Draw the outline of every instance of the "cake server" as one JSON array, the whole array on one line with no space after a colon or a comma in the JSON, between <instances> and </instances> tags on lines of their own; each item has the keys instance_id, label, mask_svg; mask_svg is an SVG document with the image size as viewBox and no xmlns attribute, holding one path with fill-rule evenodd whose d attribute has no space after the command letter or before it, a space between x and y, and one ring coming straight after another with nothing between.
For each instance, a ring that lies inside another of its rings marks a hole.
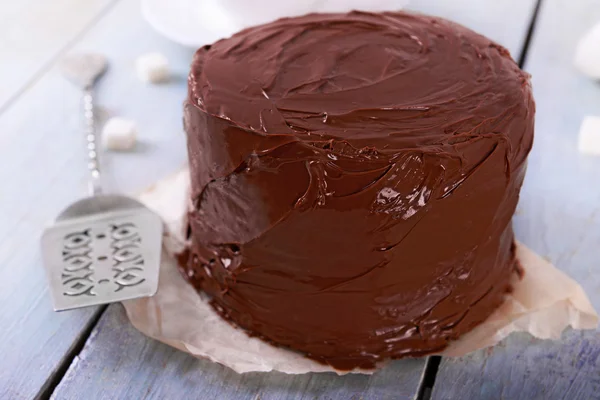
<instances>
[{"instance_id":1,"label":"cake server","mask_svg":"<svg viewBox=\"0 0 600 400\"><path fill-rule=\"evenodd\" d=\"M84 54L67 57L61 64L62 73L83 90L83 106L88 156L88 168L90 172L89 196L72 204L60 213L52 226L45 230L42 236L42 252L55 311L115 302L140 297L151 296L157 292L163 227L160 217L135 200L126 196L102 193L94 112L93 86L106 70L108 61L100 54Z\"/></svg>"}]
</instances>

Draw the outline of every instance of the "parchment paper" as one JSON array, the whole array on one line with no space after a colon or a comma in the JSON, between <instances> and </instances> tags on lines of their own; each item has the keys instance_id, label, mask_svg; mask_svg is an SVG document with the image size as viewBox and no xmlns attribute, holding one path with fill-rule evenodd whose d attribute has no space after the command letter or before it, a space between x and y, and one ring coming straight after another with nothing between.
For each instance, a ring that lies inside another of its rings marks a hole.
<instances>
[{"instance_id":1,"label":"parchment paper","mask_svg":"<svg viewBox=\"0 0 600 400\"><path fill-rule=\"evenodd\" d=\"M293 374L331 371L343 373L308 359L296 352L276 347L256 338L252 338L223 320L213 311L205 298L188 285L178 271L173 255L182 251L185 247L186 213L188 206L189 180L187 167L171 177L159 182L140 196L141 201L161 215L166 225L166 230L158 293L152 297L123 302L131 323L144 334L198 357L209 359L227 366L240 373L256 371L278 371ZM564 329L569 326L575 329L595 329L598 324L598 316L580 285L564 273L519 243L516 252L525 272L522 280L515 279L513 292L507 295L505 303L487 320L452 344L441 354L445 356L461 356L473 351L496 344L512 332L525 331L538 338L559 339ZM374 371L354 370L358 373L370 373Z\"/></svg>"}]
</instances>

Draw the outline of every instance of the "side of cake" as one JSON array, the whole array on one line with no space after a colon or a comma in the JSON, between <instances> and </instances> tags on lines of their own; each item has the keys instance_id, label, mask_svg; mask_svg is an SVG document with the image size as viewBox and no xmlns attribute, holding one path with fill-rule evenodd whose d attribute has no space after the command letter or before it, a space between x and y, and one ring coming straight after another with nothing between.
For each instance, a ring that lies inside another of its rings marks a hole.
<instances>
[{"instance_id":1,"label":"side of cake","mask_svg":"<svg viewBox=\"0 0 600 400\"><path fill-rule=\"evenodd\" d=\"M502 301L517 266L511 220L516 206L533 137L534 105L528 75L521 71L505 49L486 38L447 20L401 12L377 14L355 12L347 14L313 14L254 27L197 51L193 61L184 121L187 134L193 209L190 213L191 255L183 273L192 285L210 295L213 306L221 315L252 334L299 351L339 369L368 368L385 359L424 355L441 350L451 341L486 319Z\"/></svg>"}]
</instances>

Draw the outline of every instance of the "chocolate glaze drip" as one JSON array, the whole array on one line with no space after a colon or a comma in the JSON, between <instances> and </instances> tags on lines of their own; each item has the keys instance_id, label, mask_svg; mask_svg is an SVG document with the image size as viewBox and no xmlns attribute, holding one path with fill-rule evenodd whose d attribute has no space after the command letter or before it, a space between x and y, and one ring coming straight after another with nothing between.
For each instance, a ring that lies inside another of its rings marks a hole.
<instances>
[{"instance_id":1,"label":"chocolate glaze drip","mask_svg":"<svg viewBox=\"0 0 600 400\"><path fill-rule=\"evenodd\" d=\"M194 57L185 112L194 209L190 213L192 248L184 275L198 289L210 294L215 310L250 333L300 351L340 369L370 368L383 359L422 355L442 350L451 341L480 323L501 303L516 265L511 220L518 198L533 137L534 104L528 75L519 69L505 48L461 26L442 19L404 13L377 14L354 12L347 14L309 15L251 28L199 50Z\"/></svg>"}]
</instances>

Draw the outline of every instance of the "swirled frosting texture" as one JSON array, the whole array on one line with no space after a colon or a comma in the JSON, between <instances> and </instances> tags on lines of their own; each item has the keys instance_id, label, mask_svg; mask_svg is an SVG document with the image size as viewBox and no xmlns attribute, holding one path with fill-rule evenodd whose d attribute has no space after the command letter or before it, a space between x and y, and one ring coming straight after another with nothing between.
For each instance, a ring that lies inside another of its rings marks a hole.
<instances>
[{"instance_id":1,"label":"swirled frosting texture","mask_svg":"<svg viewBox=\"0 0 600 400\"><path fill-rule=\"evenodd\" d=\"M189 96L184 109L192 184L191 257L183 269L188 281L211 296L213 305L223 316L253 334L339 368L372 367L383 359L423 355L441 350L451 341L485 319L501 302L517 265L514 254L511 218L516 206L533 137L534 104L528 75L521 71L503 47L461 26L442 19L404 13L375 14L354 12L347 14L313 14L251 28L196 51L189 79Z\"/></svg>"}]
</instances>

